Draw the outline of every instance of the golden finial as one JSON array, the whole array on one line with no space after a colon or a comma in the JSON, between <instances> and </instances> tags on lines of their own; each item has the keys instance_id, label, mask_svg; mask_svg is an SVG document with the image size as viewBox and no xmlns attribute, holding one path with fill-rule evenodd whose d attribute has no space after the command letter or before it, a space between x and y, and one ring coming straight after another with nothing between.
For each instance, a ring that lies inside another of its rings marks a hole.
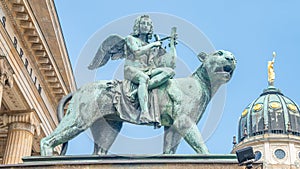
<instances>
[{"instance_id":1,"label":"golden finial","mask_svg":"<svg viewBox=\"0 0 300 169\"><path fill-rule=\"evenodd\" d=\"M268 80L269 86L274 86L275 74L273 66L275 61L276 54L277 53L273 52L273 57L272 61L268 61Z\"/></svg>"}]
</instances>

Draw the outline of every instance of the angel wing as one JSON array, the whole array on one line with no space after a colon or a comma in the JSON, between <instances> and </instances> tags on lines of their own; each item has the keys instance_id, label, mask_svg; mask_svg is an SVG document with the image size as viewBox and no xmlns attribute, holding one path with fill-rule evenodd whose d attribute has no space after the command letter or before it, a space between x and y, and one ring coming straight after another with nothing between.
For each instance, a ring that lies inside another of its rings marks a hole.
<instances>
[{"instance_id":1,"label":"angel wing","mask_svg":"<svg viewBox=\"0 0 300 169\"><path fill-rule=\"evenodd\" d=\"M93 70L100 67L104 65L108 62L110 58L113 60L121 59L125 57L124 55L124 51L125 39L118 35L110 35L109 37L104 40L98 49L98 50L95 56L90 64L89 63L88 69Z\"/></svg>"}]
</instances>

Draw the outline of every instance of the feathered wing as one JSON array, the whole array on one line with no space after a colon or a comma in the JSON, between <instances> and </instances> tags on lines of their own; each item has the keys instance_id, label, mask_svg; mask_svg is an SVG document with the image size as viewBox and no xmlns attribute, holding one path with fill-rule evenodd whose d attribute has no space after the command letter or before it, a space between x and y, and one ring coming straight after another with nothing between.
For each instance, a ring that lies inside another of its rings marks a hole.
<instances>
[{"instance_id":1,"label":"feathered wing","mask_svg":"<svg viewBox=\"0 0 300 169\"><path fill-rule=\"evenodd\" d=\"M93 70L102 66L106 64L110 59L115 60L124 58L124 51L125 39L118 35L110 35L109 37L105 39L98 49L98 50L95 56L90 64L89 63L88 69Z\"/></svg>"}]
</instances>

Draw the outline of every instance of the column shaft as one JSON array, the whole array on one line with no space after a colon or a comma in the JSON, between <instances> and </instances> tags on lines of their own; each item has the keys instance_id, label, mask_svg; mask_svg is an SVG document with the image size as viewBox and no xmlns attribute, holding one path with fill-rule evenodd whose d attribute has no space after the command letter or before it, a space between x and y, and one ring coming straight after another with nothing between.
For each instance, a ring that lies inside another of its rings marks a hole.
<instances>
[{"instance_id":1,"label":"column shaft","mask_svg":"<svg viewBox=\"0 0 300 169\"><path fill-rule=\"evenodd\" d=\"M30 156L31 154L33 139L34 128L35 127L30 124L26 123L13 123L9 125L9 130L5 152L3 158L3 164L13 164L22 163L22 157L26 156Z\"/></svg>"}]
</instances>

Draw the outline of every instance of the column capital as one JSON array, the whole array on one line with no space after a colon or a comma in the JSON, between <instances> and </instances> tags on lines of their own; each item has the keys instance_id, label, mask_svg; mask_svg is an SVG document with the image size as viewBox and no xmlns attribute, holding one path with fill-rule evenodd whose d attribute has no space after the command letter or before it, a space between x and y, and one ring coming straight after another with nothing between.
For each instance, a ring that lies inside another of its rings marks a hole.
<instances>
[{"instance_id":1,"label":"column capital","mask_svg":"<svg viewBox=\"0 0 300 169\"><path fill-rule=\"evenodd\" d=\"M34 135L34 131L36 131L36 135L40 135L40 122L34 110L19 110L17 111L5 111L0 113L2 120L3 125L10 125L13 129L17 129L17 128L26 130L31 131ZM29 125L26 125L27 124Z\"/></svg>"},{"instance_id":2,"label":"column capital","mask_svg":"<svg viewBox=\"0 0 300 169\"><path fill-rule=\"evenodd\" d=\"M10 65L8 61L7 60L7 59L4 55L0 55L0 84L4 86L5 87L7 87L12 88L13 84L13 74L14 74L13 70Z\"/></svg>"}]
</instances>

